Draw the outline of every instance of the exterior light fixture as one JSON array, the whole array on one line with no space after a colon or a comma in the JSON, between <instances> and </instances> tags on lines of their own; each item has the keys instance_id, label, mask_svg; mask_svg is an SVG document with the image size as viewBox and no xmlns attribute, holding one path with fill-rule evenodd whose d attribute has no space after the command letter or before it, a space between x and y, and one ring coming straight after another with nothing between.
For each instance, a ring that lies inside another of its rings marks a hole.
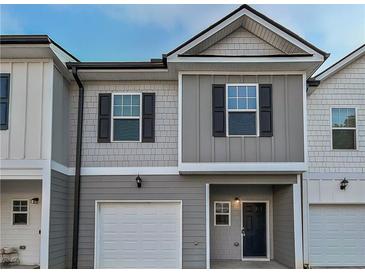
<instances>
[{"instance_id":1,"label":"exterior light fixture","mask_svg":"<svg viewBox=\"0 0 365 274\"><path fill-rule=\"evenodd\" d=\"M349 182L345 179L347 178L345 178L341 181L340 185L340 189L342 190L345 190Z\"/></svg>"},{"instance_id":2,"label":"exterior light fixture","mask_svg":"<svg viewBox=\"0 0 365 274\"><path fill-rule=\"evenodd\" d=\"M38 204L39 200L39 198L32 198L31 200L31 204Z\"/></svg>"},{"instance_id":3,"label":"exterior light fixture","mask_svg":"<svg viewBox=\"0 0 365 274\"><path fill-rule=\"evenodd\" d=\"M240 201L239 197L235 197L234 201L237 205Z\"/></svg>"},{"instance_id":4,"label":"exterior light fixture","mask_svg":"<svg viewBox=\"0 0 365 274\"><path fill-rule=\"evenodd\" d=\"M138 174L136 178L137 187L140 188L141 188L142 184L142 180L140 176Z\"/></svg>"}]
</instances>

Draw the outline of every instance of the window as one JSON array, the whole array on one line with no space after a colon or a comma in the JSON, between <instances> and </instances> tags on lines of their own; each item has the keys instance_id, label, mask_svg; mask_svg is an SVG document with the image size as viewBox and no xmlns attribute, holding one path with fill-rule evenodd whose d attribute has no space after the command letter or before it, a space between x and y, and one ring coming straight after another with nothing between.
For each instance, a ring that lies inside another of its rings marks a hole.
<instances>
[{"instance_id":1,"label":"window","mask_svg":"<svg viewBox=\"0 0 365 274\"><path fill-rule=\"evenodd\" d=\"M231 207L231 203L229 202L214 202L214 225L217 226L230 226L230 221Z\"/></svg>"},{"instance_id":2,"label":"window","mask_svg":"<svg viewBox=\"0 0 365 274\"><path fill-rule=\"evenodd\" d=\"M12 203L12 224L15 225L27 225L28 223L28 200L13 200Z\"/></svg>"},{"instance_id":3,"label":"window","mask_svg":"<svg viewBox=\"0 0 365 274\"><path fill-rule=\"evenodd\" d=\"M227 117L228 121L227 123L228 129L227 131L229 136L258 136L258 113L257 109L258 105L258 97L257 93L258 89L258 84L227 84Z\"/></svg>"},{"instance_id":4,"label":"window","mask_svg":"<svg viewBox=\"0 0 365 274\"><path fill-rule=\"evenodd\" d=\"M113 94L113 107L112 111L113 111L112 131L113 141L140 141L141 123L141 94Z\"/></svg>"},{"instance_id":5,"label":"window","mask_svg":"<svg viewBox=\"0 0 365 274\"><path fill-rule=\"evenodd\" d=\"M332 149L356 149L356 112L355 108L332 108L331 112L332 120Z\"/></svg>"},{"instance_id":6,"label":"window","mask_svg":"<svg viewBox=\"0 0 365 274\"><path fill-rule=\"evenodd\" d=\"M8 129L9 111L9 103L10 83L10 75L8 74L0 74L0 130L6 130Z\"/></svg>"}]
</instances>

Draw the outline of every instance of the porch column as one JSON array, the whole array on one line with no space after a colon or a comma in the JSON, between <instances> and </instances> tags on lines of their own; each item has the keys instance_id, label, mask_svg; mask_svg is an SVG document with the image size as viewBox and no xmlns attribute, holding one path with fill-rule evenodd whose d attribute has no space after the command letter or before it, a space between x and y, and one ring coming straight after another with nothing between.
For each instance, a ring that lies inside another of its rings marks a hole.
<instances>
[{"instance_id":1,"label":"porch column","mask_svg":"<svg viewBox=\"0 0 365 274\"><path fill-rule=\"evenodd\" d=\"M209 184L206 184L206 269L210 269L210 209L210 191Z\"/></svg>"},{"instance_id":2,"label":"porch column","mask_svg":"<svg viewBox=\"0 0 365 274\"><path fill-rule=\"evenodd\" d=\"M50 187L51 173L51 166L50 161L46 161L48 162L44 164L43 170L42 181L42 206L41 213L42 211L41 218L41 232L40 255L40 269L48 269L49 245L49 232L50 210L50 195L51 191Z\"/></svg>"},{"instance_id":3,"label":"porch column","mask_svg":"<svg viewBox=\"0 0 365 274\"><path fill-rule=\"evenodd\" d=\"M302 210L301 205L302 207L301 194L301 175L297 173L297 184L293 184L293 205L294 227L294 232L295 254L295 268L303 268L303 254L302 237L303 239L302 232Z\"/></svg>"}]
</instances>

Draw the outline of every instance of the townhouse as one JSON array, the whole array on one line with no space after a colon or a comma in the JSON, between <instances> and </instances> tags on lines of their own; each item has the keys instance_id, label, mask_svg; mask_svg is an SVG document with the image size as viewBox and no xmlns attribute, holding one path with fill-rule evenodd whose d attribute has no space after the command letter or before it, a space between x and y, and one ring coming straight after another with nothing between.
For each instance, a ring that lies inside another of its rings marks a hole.
<instances>
[{"instance_id":1,"label":"townhouse","mask_svg":"<svg viewBox=\"0 0 365 274\"><path fill-rule=\"evenodd\" d=\"M46 36L1 36L1 202L1 246L13 246L19 249L20 263L48 268L230 268L253 262L273 267L331 266L332 258L322 262L328 244L318 247L316 237L321 237L318 221L325 221L320 215L333 216L342 200L332 196L318 196L319 188L327 187L325 180L330 180L333 193L346 194L346 203L359 205L346 207L357 218L359 231L364 231L362 197L360 193L355 203L349 191L356 184L355 194L364 189L360 178L364 171L360 137L356 137L358 152L349 151L343 156L357 161L357 169L342 170L343 160L330 170L326 163L328 159L319 160L318 149L327 149L328 157L341 156L343 152L315 145L330 131L326 127L321 135L321 119L328 118L316 104L323 108L331 106L336 115L342 103L352 113L347 103L342 102L343 90L334 98L327 86L343 67L332 69L334 76L328 71L314 79L309 79L329 55L246 4L160 58L146 62L81 62ZM360 244L353 252L352 266L365 262ZM339 191L335 178L348 180L347 192ZM356 121L356 134L360 134L361 119ZM329 98L325 106L319 102L326 94ZM361 98L361 89L352 91ZM341 254L341 246L335 246L337 254ZM339 139L352 134L341 133ZM361 75L358 85L365 84ZM342 217L347 219L347 213L342 211ZM338 143L348 145L342 138Z\"/></svg>"},{"instance_id":2,"label":"townhouse","mask_svg":"<svg viewBox=\"0 0 365 274\"><path fill-rule=\"evenodd\" d=\"M365 266L365 260L365 134L365 44L358 48L309 81L309 86L307 106L308 119L308 171L304 174L303 189L303 202L304 254L304 261L312 267L331 266Z\"/></svg>"},{"instance_id":3,"label":"townhouse","mask_svg":"<svg viewBox=\"0 0 365 274\"><path fill-rule=\"evenodd\" d=\"M55 195L68 185L58 184L53 177L51 191L51 160L67 165L68 159L62 158L60 153L68 148L68 87L71 79L64 63L77 60L46 36L1 36L0 64L1 96L1 128L0 132L1 144L1 183L0 187L1 195L1 221L0 248L13 247L17 248L20 264L47 268L54 253L49 246L53 241L57 241L58 249L62 249L66 238L62 233L65 223L58 223L52 228L53 221L49 219L55 215L65 213L56 208L62 206L66 199L72 199L71 194L65 194L62 198Z\"/></svg>"}]
</instances>

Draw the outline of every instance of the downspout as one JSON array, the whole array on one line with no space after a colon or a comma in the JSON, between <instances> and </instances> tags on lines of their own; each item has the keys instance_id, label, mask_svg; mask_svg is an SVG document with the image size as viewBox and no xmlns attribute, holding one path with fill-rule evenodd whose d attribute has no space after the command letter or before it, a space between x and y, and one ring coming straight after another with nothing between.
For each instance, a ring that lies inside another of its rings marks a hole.
<instances>
[{"instance_id":1,"label":"downspout","mask_svg":"<svg viewBox=\"0 0 365 274\"><path fill-rule=\"evenodd\" d=\"M79 229L79 218L80 196L80 190L81 172L82 140L83 118L84 96L84 88L78 76L77 72L77 68L73 66L72 71L73 76L79 88L78 113L77 132L76 155L75 177L74 194L74 207L73 230L73 238L72 261L72 268L77 270L78 264L78 251Z\"/></svg>"}]
</instances>

